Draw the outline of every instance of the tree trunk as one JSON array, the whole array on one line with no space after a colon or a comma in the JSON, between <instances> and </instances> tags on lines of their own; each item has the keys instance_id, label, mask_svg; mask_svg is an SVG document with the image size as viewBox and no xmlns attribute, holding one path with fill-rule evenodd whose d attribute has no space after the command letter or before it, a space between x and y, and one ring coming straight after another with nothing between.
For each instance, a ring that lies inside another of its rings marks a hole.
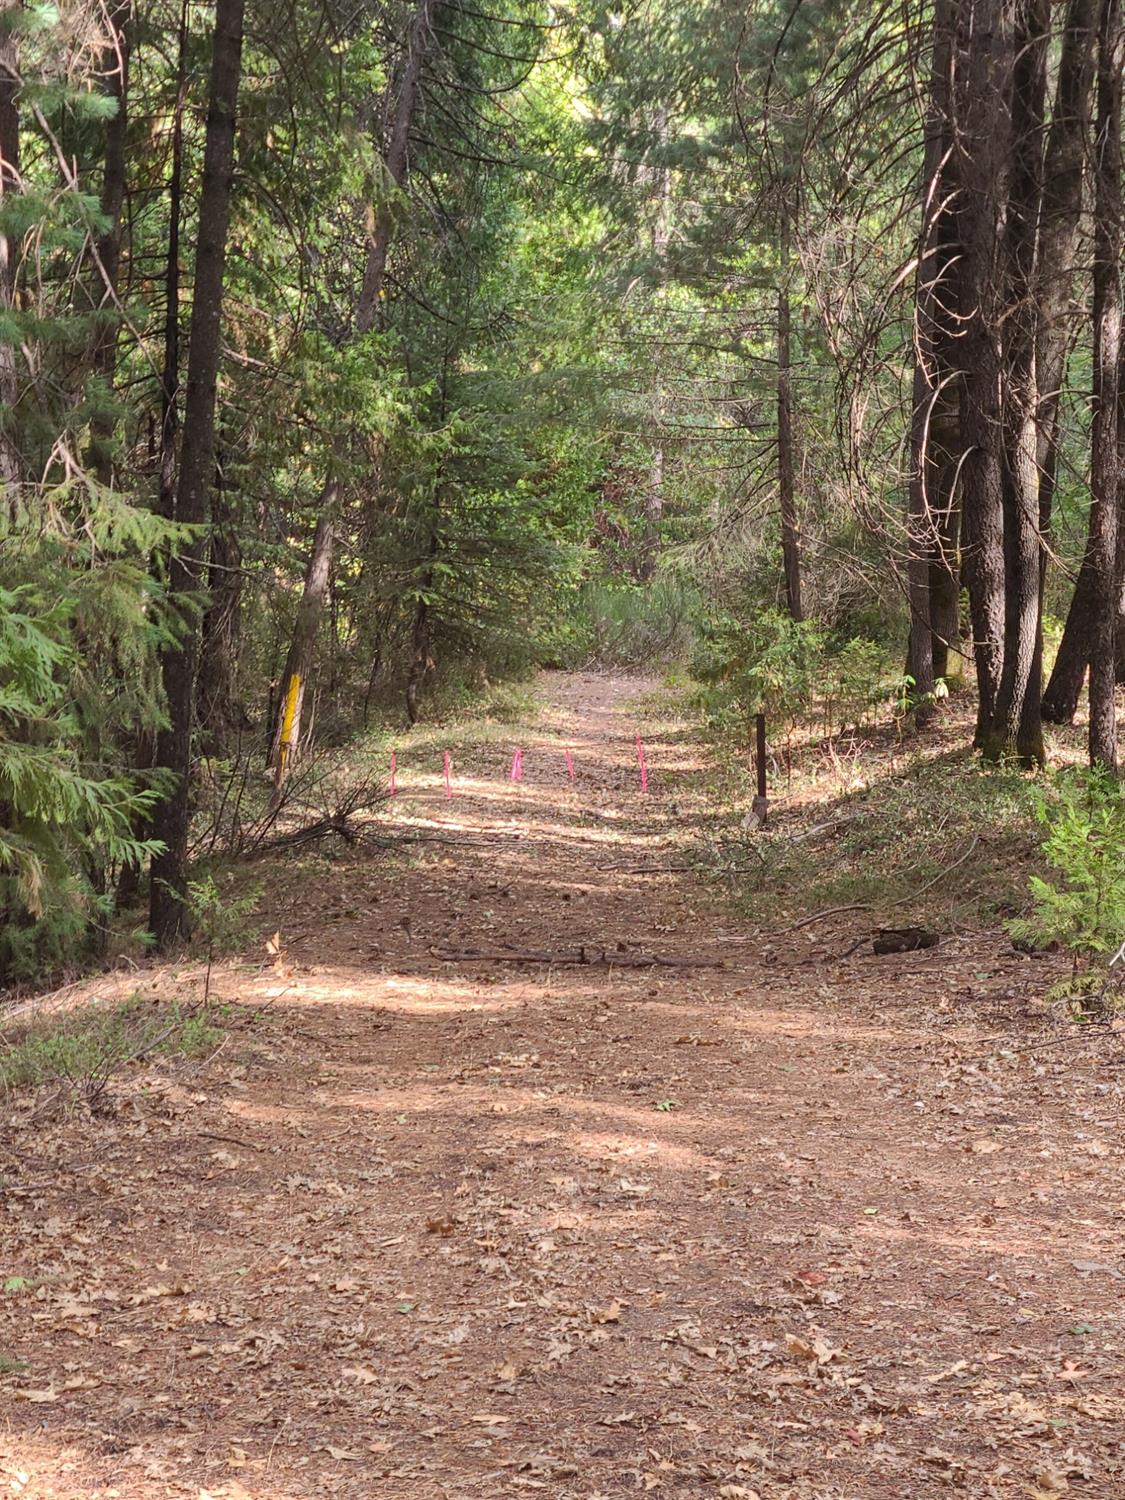
<instances>
[{"instance_id":1,"label":"tree trunk","mask_svg":"<svg viewBox=\"0 0 1125 1500\"><path fill-rule=\"evenodd\" d=\"M412 635L412 650L405 694L405 703L408 721L412 725L416 724L419 716L418 697L423 682L434 667L432 655L429 616L429 605L424 597L419 597L416 607ZM431 580L430 575L424 575L422 582L423 589L427 588Z\"/></svg>"},{"instance_id":2,"label":"tree trunk","mask_svg":"<svg viewBox=\"0 0 1125 1500\"><path fill-rule=\"evenodd\" d=\"M242 562L237 522L231 502L231 485L221 455L216 468L208 572L208 606L202 620L202 643L197 688L197 717L208 753L223 755L233 744L244 720L236 700L236 674L241 638Z\"/></svg>"},{"instance_id":3,"label":"tree trunk","mask_svg":"<svg viewBox=\"0 0 1125 1500\"><path fill-rule=\"evenodd\" d=\"M214 467L216 390L219 366L223 281L230 216L235 140L235 116L240 81L244 0L217 0L216 4L188 360L182 450L174 507L175 521L201 529L207 520ZM149 920L157 945L168 946L187 930L186 891L192 727L200 633L193 615L186 614L182 638L163 654L162 666L169 724L159 735L157 765L173 774L173 788L154 811L154 833L165 847L153 860ZM202 580L202 540L197 530L172 559L169 571L169 590L180 600L198 593Z\"/></svg>"},{"instance_id":4,"label":"tree trunk","mask_svg":"<svg viewBox=\"0 0 1125 1500\"><path fill-rule=\"evenodd\" d=\"M188 32L187 21L188 0L182 0L177 44L177 90L173 116L169 181L169 214L164 283L165 303L161 384L161 418L159 452L158 507L160 514L171 520L175 506L175 491L179 400L180 338L180 254L183 176L183 122L186 105Z\"/></svg>"},{"instance_id":5,"label":"tree trunk","mask_svg":"<svg viewBox=\"0 0 1125 1500\"><path fill-rule=\"evenodd\" d=\"M178 406L180 321L179 316L180 273L179 261L183 146L183 116L186 102L187 34L187 0L181 0L177 45L176 98L174 106L168 190L169 201L168 240L165 253L164 289L166 298L160 396L160 431L158 448L158 486L156 507L159 514L170 521L174 511L176 444ZM134 740L131 762L136 771L151 771L157 756L157 735L152 731L139 731ZM141 881L141 868L127 863L121 870L116 896L119 906L129 905L137 896ZM147 814L136 819L133 831L139 841L153 837L153 818Z\"/></svg>"},{"instance_id":6,"label":"tree trunk","mask_svg":"<svg viewBox=\"0 0 1125 1500\"><path fill-rule=\"evenodd\" d=\"M789 279L789 221L787 208L783 208L781 228L781 259L777 295L777 388L776 392L778 479L783 564L787 611L796 622L804 619L801 578L800 541L795 492L795 468L791 379L791 313Z\"/></svg>"},{"instance_id":7,"label":"tree trunk","mask_svg":"<svg viewBox=\"0 0 1125 1500\"><path fill-rule=\"evenodd\" d=\"M1002 270L1002 460L1001 475L1005 568L1005 615L1003 667L991 724L982 748L990 759L1013 758L1026 766L1044 763L1041 711L1040 593L1042 577L1039 523L1037 336L1037 273L1038 227L1043 187L1043 141L1050 0L1016 0L1013 10L1010 158Z\"/></svg>"},{"instance_id":8,"label":"tree trunk","mask_svg":"<svg viewBox=\"0 0 1125 1500\"><path fill-rule=\"evenodd\" d=\"M1001 381L999 252L1002 241L1009 131L1006 79L1010 74L1010 37L1005 34L1002 0L965 0L959 9L955 46L954 140L957 148L960 309L963 329L960 354L963 377L961 421L965 451L962 469L962 563L968 589L978 689L978 713L974 743L982 748L991 731L1003 662L1005 580L1001 467Z\"/></svg>"},{"instance_id":9,"label":"tree trunk","mask_svg":"<svg viewBox=\"0 0 1125 1500\"><path fill-rule=\"evenodd\" d=\"M647 582L654 576L659 562L664 509L665 455L663 444L659 436L651 455L648 486L645 494L643 540L637 575L639 581ZM664 162L655 173L655 180L658 185L656 214L653 226L652 245L657 283L664 284L667 278L666 260L671 228L672 188L672 169ZM655 117L655 134L662 153L666 153L669 136L669 112L666 105L658 107ZM659 435L663 430L665 419L665 394L662 384L658 379L654 402L654 418Z\"/></svg>"},{"instance_id":10,"label":"tree trunk","mask_svg":"<svg viewBox=\"0 0 1125 1500\"><path fill-rule=\"evenodd\" d=\"M320 497L318 517L304 579L304 585L281 682L281 702L270 753L270 764L274 767L276 785L280 789L294 757L301 733L301 715L309 674L315 655L316 640L321 616L329 586L334 535L333 531L338 487L335 480L328 482Z\"/></svg>"},{"instance_id":11,"label":"tree trunk","mask_svg":"<svg viewBox=\"0 0 1125 1500\"><path fill-rule=\"evenodd\" d=\"M368 206L369 231L364 274L356 306L353 328L356 338L369 333L375 324L385 282L386 262L400 194L408 178L410 136L423 64L432 39L431 22L436 0L419 0L401 59L394 111L386 137L385 166L392 188L380 204ZM292 758L281 753L286 740L294 747L299 742L304 689L314 660L320 615L328 590L335 542L336 512L340 494L339 472L326 478L318 504L318 520L295 629L287 657L270 754L277 790L281 787ZM342 469L346 457L342 440L335 456L335 470ZM292 707L294 718L287 726L285 717Z\"/></svg>"},{"instance_id":12,"label":"tree trunk","mask_svg":"<svg viewBox=\"0 0 1125 1500\"><path fill-rule=\"evenodd\" d=\"M1038 311L1037 358L1039 397L1037 458L1040 475L1039 525L1044 544L1051 530L1060 434L1059 405L1066 369L1073 298L1072 282L1080 230L1084 180L1088 149L1090 92L1094 74L1096 0L1069 0L1062 42L1057 85L1044 158L1037 293ZM1041 573L1045 572L1047 547L1041 547ZM1039 649L1042 654L1042 622L1040 613Z\"/></svg>"},{"instance_id":13,"label":"tree trunk","mask_svg":"<svg viewBox=\"0 0 1125 1500\"><path fill-rule=\"evenodd\" d=\"M1043 701L1043 717L1046 722L1058 724L1071 723L1076 714L1089 660L1091 641L1094 578L1090 559L1088 538L1086 551L1078 575L1068 611L1062 638Z\"/></svg>"},{"instance_id":14,"label":"tree trunk","mask_svg":"<svg viewBox=\"0 0 1125 1500\"><path fill-rule=\"evenodd\" d=\"M916 725L923 727L932 719L935 705L934 644L930 587L930 567L932 523L929 516L927 475L930 465L928 436L930 391L930 381L923 359L916 354L913 381L911 448L912 462L908 496L908 548L907 579L910 620L907 657L907 675L911 679L910 692Z\"/></svg>"},{"instance_id":15,"label":"tree trunk","mask_svg":"<svg viewBox=\"0 0 1125 1500\"><path fill-rule=\"evenodd\" d=\"M127 184L128 76L131 41L131 0L118 0L106 10L111 36L104 54L105 92L116 102L116 112L106 125L102 191L100 208L107 225L97 242L92 294L93 305L102 310L104 321L98 329L92 363L94 375L102 385L101 400L107 404L92 417L89 456L97 483L109 488L113 480L113 439L115 420L110 405L117 355L117 316L116 305L123 235L122 216Z\"/></svg>"},{"instance_id":16,"label":"tree trunk","mask_svg":"<svg viewBox=\"0 0 1125 1500\"><path fill-rule=\"evenodd\" d=\"M1069 319L1073 297L1071 283L1080 228L1084 177L1089 148L1089 99L1094 70L1097 0L1070 0L1063 40L1055 102L1045 155L1038 299L1040 319L1038 352L1040 399L1039 419L1040 531L1045 540L1051 527L1060 435L1059 402L1066 369ZM1084 562L1073 595L1062 642L1042 700L1042 718L1051 723L1069 722L1075 715L1090 651L1088 638L1090 573Z\"/></svg>"},{"instance_id":17,"label":"tree trunk","mask_svg":"<svg viewBox=\"0 0 1125 1500\"><path fill-rule=\"evenodd\" d=\"M1118 525L1117 548L1117 614L1115 632L1116 681L1119 686L1125 684L1125 331L1123 331L1120 349L1118 375Z\"/></svg>"},{"instance_id":18,"label":"tree trunk","mask_svg":"<svg viewBox=\"0 0 1125 1500\"><path fill-rule=\"evenodd\" d=\"M925 127L922 216L915 294L915 342L911 434L911 475L908 494L908 599L911 613L906 672L911 677L916 722L922 727L933 715L936 682L947 675L949 650L957 631L957 589L953 563L955 548L947 546L955 510L954 492L958 463L959 403L955 365L955 289L950 266L957 254L956 225L952 212L952 170L949 134L949 77L952 47L952 0L940 0L935 12L930 94Z\"/></svg>"},{"instance_id":19,"label":"tree trunk","mask_svg":"<svg viewBox=\"0 0 1125 1500\"><path fill-rule=\"evenodd\" d=\"M22 191L20 160L20 123L18 99L19 75L19 41L10 26L23 7L9 0L0 9L0 209L7 198ZM14 339L0 337L0 487L8 514L13 514L17 506L22 478L22 464L16 422L19 385L16 345ZM10 314L17 308L18 239L0 233L0 313Z\"/></svg>"},{"instance_id":20,"label":"tree trunk","mask_svg":"<svg viewBox=\"0 0 1125 1500\"><path fill-rule=\"evenodd\" d=\"M1117 536L1119 501L1118 386L1121 344L1121 147L1122 71L1125 66L1125 33L1122 26L1122 0L1102 0L1098 30L1097 113L1094 157L1095 196L1094 303L1094 396L1091 462L1091 504L1088 553L1092 574L1092 627L1090 641L1090 699L1089 754L1091 763L1117 767L1115 630L1118 601L1117 576Z\"/></svg>"},{"instance_id":21,"label":"tree trunk","mask_svg":"<svg viewBox=\"0 0 1125 1500\"><path fill-rule=\"evenodd\" d=\"M356 328L363 332L373 327L385 280L386 262L397 214L400 208L399 199L409 174L409 143L422 69L432 40L432 15L438 0L419 0L399 66L395 107L386 136L385 167L392 188L371 213L371 227L364 277L356 312Z\"/></svg>"},{"instance_id":22,"label":"tree trunk","mask_svg":"<svg viewBox=\"0 0 1125 1500\"><path fill-rule=\"evenodd\" d=\"M652 451L644 503L644 523L640 557L636 572L638 582L649 582L655 574L660 552L660 530L663 516L664 494L664 451L662 445L657 444ZM662 420L662 403L658 393L657 400L658 407L657 419Z\"/></svg>"}]
</instances>

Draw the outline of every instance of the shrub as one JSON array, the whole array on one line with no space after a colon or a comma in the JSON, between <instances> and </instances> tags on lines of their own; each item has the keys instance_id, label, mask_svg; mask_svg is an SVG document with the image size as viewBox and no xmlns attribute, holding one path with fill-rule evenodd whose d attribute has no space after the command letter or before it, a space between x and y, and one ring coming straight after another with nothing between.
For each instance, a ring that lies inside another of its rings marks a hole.
<instances>
[{"instance_id":1,"label":"shrub","mask_svg":"<svg viewBox=\"0 0 1125 1500\"><path fill-rule=\"evenodd\" d=\"M645 585L618 580L588 582L581 591L574 608L560 628L554 645L558 663L568 667L635 668L675 663L690 654L697 600L692 588L674 574L666 574Z\"/></svg>"},{"instance_id":2,"label":"shrub","mask_svg":"<svg viewBox=\"0 0 1125 1500\"><path fill-rule=\"evenodd\" d=\"M1047 829L1041 850L1054 875L1029 877L1032 912L1008 925L1014 940L1041 948L1057 943L1072 954L1076 976L1085 970L1104 980L1125 939L1125 791L1116 778L1101 768L1061 774L1049 789L1038 791L1035 804L1036 819Z\"/></svg>"},{"instance_id":3,"label":"shrub","mask_svg":"<svg viewBox=\"0 0 1125 1500\"><path fill-rule=\"evenodd\" d=\"M824 648L823 631L810 621L796 622L784 611L769 609L743 620L727 614L715 617L707 627L694 669L703 682L722 686L745 716L763 710L769 717L791 723L812 700L819 678Z\"/></svg>"},{"instance_id":4,"label":"shrub","mask_svg":"<svg viewBox=\"0 0 1125 1500\"><path fill-rule=\"evenodd\" d=\"M214 1011L200 1006L152 1006L136 997L107 1008L92 1005L32 1025L15 1041L0 1044L0 1096L16 1091L60 1084L83 1092L91 1101L102 1093L111 1075L138 1058L154 1053L177 1057L197 1057L214 1049L222 1035L213 1023Z\"/></svg>"},{"instance_id":5,"label":"shrub","mask_svg":"<svg viewBox=\"0 0 1125 1500\"><path fill-rule=\"evenodd\" d=\"M0 517L0 984L58 969L79 949L105 915L112 874L124 864L139 864L154 848L138 834L157 792L129 770L126 753L138 729L153 729L161 722L158 647L169 639L169 620L148 566L153 551L172 534L165 523L106 498L97 513L70 528L38 509Z\"/></svg>"}]
</instances>

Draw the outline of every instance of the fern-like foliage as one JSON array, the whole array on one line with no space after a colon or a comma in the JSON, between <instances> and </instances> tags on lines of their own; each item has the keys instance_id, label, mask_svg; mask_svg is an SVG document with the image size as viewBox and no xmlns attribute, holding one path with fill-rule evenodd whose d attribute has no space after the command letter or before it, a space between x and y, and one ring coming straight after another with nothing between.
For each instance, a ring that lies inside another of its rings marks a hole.
<instances>
[{"instance_id":1,"label":"fern-like foliage","mask_svg":"<svg viewBox=\"0 0 1125 1500\"><path fill-rule=\"evenodd\" d=\"M157 651L174 627L150 568L151 553L170 539L168 524L110 495L96 505L85 492L66 501L56 493L35 507L26 500L0 524L0 983L57 967L71 957L103 914L106 890L114 870L144 858L154 846L138 834L159 788L129 769L137 730L156 729L161 717Z\"/></svg>"}]
</instances>

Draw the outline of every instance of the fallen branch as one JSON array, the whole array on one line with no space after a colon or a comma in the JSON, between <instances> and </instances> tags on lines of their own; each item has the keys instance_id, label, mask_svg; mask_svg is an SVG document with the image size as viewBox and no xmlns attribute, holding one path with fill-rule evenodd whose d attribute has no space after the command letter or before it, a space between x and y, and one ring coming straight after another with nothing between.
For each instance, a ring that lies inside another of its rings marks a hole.
<instances>
[{"instance_id":1,"label":"fallen branch","mask_svg":"<svg viewBox=\"0 0 1125 1500\"><path fill-rule=\"evenodd\" d=\"M646 865L631 866L621 863L612 863L597 866L598 871L615 871L630 874L696 873L711 876L724 876L739 873L756 873L758 867L742 865L734 866L712 867L696 864Z\"/></svg>"},{"instance_id":2,"label":"fallen branch","mask_svg":"<svg viewBox=\"0 0 1125 1500\"><path fill-rule=\"evenodd\" d=\"M1006 1052L1015 1055L1046 1050L1078 1041L1091 1040L1103 1041L1107 1038L1125 1040L1125 1033L1111 1021L1090 1020L1068 1023L1072 1029L1067 1034L1033 1041L1025 1042L1016 1037L1005 1035L982 1039L987 1042L1000 1041L1005 1043L1003 1049L972 1055L965 1061L970 1065L993 1060Z\"/></svg>"},{"instance_id":3,"label":"fallen branch","mask_svg":"<svg viewBox=\"0 0 1125 1500\"><path fill-rule=\"evenodd\" d=\"M243 1138L229 1135L206 1131L196 1132L200 1138L223 1142L261 1153L267 1149Z\"/></svg>"},{"instance_id":4,"label":"fallen branch","mask_svg":"<svg viewBox=\"0 0 1125 1500\"><path fill-rule=\"evenodd\" d=\"M475 847L486 848L513 845L524 841L524 835L517 833L500 835L462 838L431 834L408 835L388 837L369 836L367 841L382 847L393 849L400 846L426 842L465 847Z\"/></svg>"},{"instance_id":5,"label":"fallen branch","mask_svg":"<svg viewBox=\"0 0 1125 1500\"><path fill-rule=\"evenodd\" d=\"M430 953L443 962L488 962L522 964L546 964L554 966L600 966L642 968L660 967L689 968L722 967L723 959L695 959L587 948L583 946L572 952L553 952L523 951L489 952L471 949L455 950L431 948Z\"/></svg>"},{"instance_id":6,"label":"fallen branch","mask_svg":"<svg viewBox=\"0 0 1125 1500\"><path fill-rule=\"evenodd\" d=\"M629 874L658 874L691 872L696 870L700 867L689 864L655 865L629 865L623 862L617 862L595 866L599 872L614 871Z\"/></svg>"},{"instance_id":7,"label":"fallen branch","mask_svg":"<svg viewBox=\"0 0 1125 1500\"><path fill-rule=\"evenodd\" d=\"M857 821L863 814L857 813L816 825L802 832L794 834L790 840L791 844L809 841Z\"/></svg>"},{"instance_id":8,"label":"fallen branch","mask_svg":"<svg viewBox=\"0 0 1125 1500\"><path fill-rule=\"evenodd\" d=\"M359 842L360 832L352 826L347 817L328 816L316 820L303 827L260 842L248 851L248 857L255 858L299 847L309 843L317 842L333 834L339 836L348 844L352 846Z\"/></svg>"},{"instance_id":9,"label":"fallen branch","mask_svg":"<svg viewBox=\"0 0 1125 1500\"><path fill-rule=\"evenodd\" d=\"M873 909L871 903L855 903L826 909L801 920L781 930L778 935L784 935L801 929L834 915L844 914L856 911L869 911Z\"/></svg>"}]
</instances>

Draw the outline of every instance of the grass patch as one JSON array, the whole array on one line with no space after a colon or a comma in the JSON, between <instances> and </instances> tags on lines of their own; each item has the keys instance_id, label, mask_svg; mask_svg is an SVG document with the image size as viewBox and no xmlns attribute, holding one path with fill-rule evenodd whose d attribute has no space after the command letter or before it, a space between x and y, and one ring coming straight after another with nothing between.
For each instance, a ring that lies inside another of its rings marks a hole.
<instances>
[{"instance_id":1,"label":"grass patch","mask_svg":"<svg viewBox=\"0 0 1125 1500\"><path fill-rule=\"evenodd\" d=\"M154 1054L175 1058L191 1058L206 1055L219 1043L223 1032L214 1024L218 1013L212 1007L155 1005L135 997L109 1008L90 1006L32 1021L18 1038L0 1042L0 1096L58 1084L91 1094L101 1090L111 1075L133 1062Z\"/></svg>"},{"instance_id":2,"label":"grass patch","mask_svg":"<svg viewBox=\"0 0 1125 1500\"><path fill-rule=\"evenodd\" d=\"M868 905L878 914L897 909L911 919L923 917L948 924L992 924L1012 914L1026 900L1026 874L1037 847L1031 786L1027 777L1016 771L983 767L967 754L947 760L915 762L905 773L882 778L868 790L844 798L826 811L846 821L790 860L789 887L807 892L802 905L811 911L855 902Z\"/></svg>"},{"instance_id":3,"label":"grass patch","mask_svg":"<svg viewBox=\"0 0 1125 1500\"><path fill-rule=\"evenodd\" d=\"M820 754L807 744L790 775L775 766L770 785L771 817L766 831L744 832L740 820L753 791L747 753L732 756L729 740L715 742L714 796L723 813L712 818L698 850L702 867L719 872L738 867L728 880L737 908L760 925L781 925L830 908L858 905L870 909L870 920L925 921L944 928L996 925L1027 905L1027 873L1036 863L1039 840L1035 819L1035 778L1015 769L985 766L967 749L944 750L931 738L908 744L887 733L865 740L861 753L842 764L840 745L820 742Z\"/></svg>"}]
</instances>

